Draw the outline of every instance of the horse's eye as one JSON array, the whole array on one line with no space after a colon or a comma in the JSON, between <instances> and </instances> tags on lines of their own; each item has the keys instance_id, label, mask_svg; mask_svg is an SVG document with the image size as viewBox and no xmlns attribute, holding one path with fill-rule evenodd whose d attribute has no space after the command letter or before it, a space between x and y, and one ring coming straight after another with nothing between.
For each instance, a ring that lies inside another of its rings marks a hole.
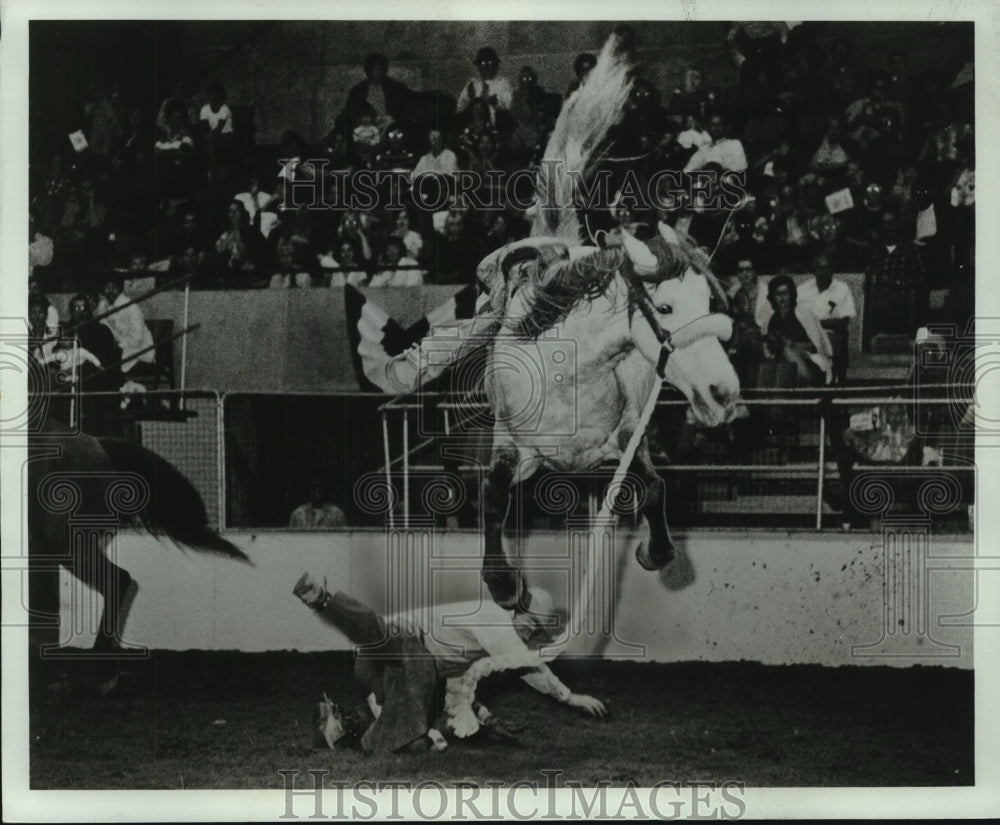
<instances>
[{"instance_id":1,"label":"horse's eye","mask_svg":"<svg viewBox=\"0 0 1000 825\"><path fill-rule=\"evenodd\" d=\"M673 309L671 305L667 304L660 304L656 306L657 312L661 314L667 315L672 313Z\"/></svg>"}]
</instances>

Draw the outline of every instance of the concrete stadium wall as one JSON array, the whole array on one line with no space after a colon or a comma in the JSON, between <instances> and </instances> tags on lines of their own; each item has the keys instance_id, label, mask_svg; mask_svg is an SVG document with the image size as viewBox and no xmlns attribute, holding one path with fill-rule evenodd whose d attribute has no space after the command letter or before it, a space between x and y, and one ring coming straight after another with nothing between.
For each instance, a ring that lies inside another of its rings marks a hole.
<instances>
[{"instance_id":1,"label":"concrete stadium wall","mask_svg":"<svg viewBox=\"0 0 1000 825\"><path fill-rule=\"evenodd\" d=\"M358 390L358 382L351 362L343 288L303 290L191 291L187 323L201 325L188 340L186 382L187 389L223 389L229 391L331 390ZM425 286L412 288L362 289L364 293L405 328L452 296L460 286ZM146 319L172 320L175 333L184 328L184 292L169 291L155 295L141 305ZM72 294L49 295L65 320ZM174 363L179 383L182 345L180 337L174 343Z\"/></svg>"},{"instance_id":2,"label":"concrete stadium wall","mask_svg":"<svg viewBox=\"0 0 1000 825\"><path fill-rule=\"evenodd\" d=\"M885 612L883 537L874 534L756 533L717 531L678 536L681 555L667 573L647 573L635 563L629 539L619 540L605 567L608 599L596 598L588 614L596 627L578 637L566 652L655 661L757 661L765 664L876 665L941 665L971 669L973 662L971 621L941 619L967 613L977 606L972 540L932 536L927 574L894 590L914 597L900 613ZM381 611L393 612L401 603L386 595L404 585L417 591L410 604L436 604L480 598L481 539L476 532L409 532L390 541L381 530L335 533L232 533L227 536L250 555L256 567L179 551L138 533L119 537L118 560L141 584L125 632L126 642L156 649L323 650L350 648L346 638L311 615L292 594L292 586L304 570ZM530 581L547 587L561 608L570 604L570 566L565 533L540 533L526 538L521 549ZM94 638L84 615L98 615L101 599L63 573L61 581L63 644L88 647ZM923 601L927 628L913 625ZM413 576L414 569L431 570L430 576ZM856 645L872 645L863 656Z\"/></svg>"}]
</instances>

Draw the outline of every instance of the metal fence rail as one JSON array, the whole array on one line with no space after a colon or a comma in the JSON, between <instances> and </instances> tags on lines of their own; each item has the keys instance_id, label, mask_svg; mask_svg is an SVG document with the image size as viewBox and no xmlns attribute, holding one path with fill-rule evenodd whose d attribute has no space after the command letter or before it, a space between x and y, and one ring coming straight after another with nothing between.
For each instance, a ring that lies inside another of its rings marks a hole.
<instances>
[{"instance_id":1,"label":"metal fence rail","mask_svg":"<svg viewBox=\"0 0 1000 825\"><path fill-rule=\"evenodd\" d=\"M384 473L387 485L399 485L399 512L391 510L385 515L390 526L410 525L414 477L449 471L475 473L484 470L484 463L457 460L447 467L438 459L420 459L423 452L460 434L462 411L480 414L487 408L484 401L441 394L427 395L418 402L357 393L220 393L214 390L154 391L128 396L117 393L74 393L74 399L102 396L138 403L139 410L123 410L123 432L168 459L189 478L202 495L211 522L220 529L278 527L284 525L257 521L252 501L230 521L226 511L233 512L233 481L239 486L248 466L263 479L264 494L288 502L300 494L289 488L306 483L293 460L286 463L284 471L272 473L269 464L253 467L254 456L240 456L240 433L263 428L273 450L296 451L317 466L330 465L345 476L341 496L353 495L353 483L368 472ZM720 475L811 480L815 498L815 528L822 529L824 486L837 472L827 446L827 426L821 405L832 403L839 408L902 405L915 414L924 409L951 405L959 410L972 399L971 388L946 385L838 389L834 391L798 390L747 393L744 403L751 410L800 409L816 422L815 430L804 434L814 441L794 449L815 450L815 458L798 457L781 463L734 461L724 448L715 453L720 460L659 462L656 467L665 478L690 475L692 480ZM975 466L962 460L975 443L972 428L956 430L958 447L941 466L927 467L892 464L857 464L858 472L877 467L877 471L903 479L916 473L972 473ZM442 418L441 432L414 438L413 413L419 410ZM295 422L325 417L328 405L335 405L340 419L315 422L325 435L317 441L314 430L304 431ZM264 403L285 415L255 420L246 419L248 409ZM666 397L657 402L657 411L678 413L688 403L682 398ZM291 422L286 430L265 430L265 425ZM54 397L66 394L49 391L35 394Z\"/></svg>"}]
</instances>

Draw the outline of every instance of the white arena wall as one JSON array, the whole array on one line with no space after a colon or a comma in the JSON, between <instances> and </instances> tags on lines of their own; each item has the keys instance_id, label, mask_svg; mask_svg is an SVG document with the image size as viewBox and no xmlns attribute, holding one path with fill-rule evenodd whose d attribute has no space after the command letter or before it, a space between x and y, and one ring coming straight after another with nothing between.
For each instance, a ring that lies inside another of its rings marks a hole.
<instances>
[{"instance_id":1,"label":"white arena wall","mask_svg":"<svg viewBox=\"0 0 1000 825\"><path fill-rule=\"evenodd\" d=\"M595 625L561 652L664 662L748 660L768 664L973 666L971 613L977 604L972 538L934 536L900 541L872 533L697 531L675 536L681 555L668 572L651 574L637 566L627 538L606 555L610 600L595 599L587 615ZM255 566L181 550L140 533L123 533L112 552L141 585L124 633L127 644L165 650L318 651L351 648L345 637L319 621L292 595L293 584L304 570L383 611L404 605L490 598L479 582L482 543L478 533L414 528L409 531L289 532L226 533L228 538L247 552ZM566 533L544 532L527 537L521 550L530 581L550 588L558 607L570 607L570 566ZM91 645L101 599L63 572L60 579L62 643L76 647ZM405 584L413 593L409 603L389 598ZM415 576L406 568L431 570L431 576ZM893 586L884 587L886 568Z\"/></svg>"}]
</instances>

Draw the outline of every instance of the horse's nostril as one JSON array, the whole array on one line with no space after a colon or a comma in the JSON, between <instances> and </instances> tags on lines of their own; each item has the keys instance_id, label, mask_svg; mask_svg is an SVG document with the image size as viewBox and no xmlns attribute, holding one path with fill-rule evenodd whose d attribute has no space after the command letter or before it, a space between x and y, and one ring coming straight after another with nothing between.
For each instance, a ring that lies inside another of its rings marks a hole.
<instances>
[{"instance_id":1,"label":"horse's nostril","mask_svg":"<svg viewBox=\"0 0 1000 825\"><path fill-rule=\"evenodd\" d=\"M712 398L721 406L727 406L731 398L731 393L724 387L720 385L714 384L709 387Z\"/></svg>"}]
</instances>

